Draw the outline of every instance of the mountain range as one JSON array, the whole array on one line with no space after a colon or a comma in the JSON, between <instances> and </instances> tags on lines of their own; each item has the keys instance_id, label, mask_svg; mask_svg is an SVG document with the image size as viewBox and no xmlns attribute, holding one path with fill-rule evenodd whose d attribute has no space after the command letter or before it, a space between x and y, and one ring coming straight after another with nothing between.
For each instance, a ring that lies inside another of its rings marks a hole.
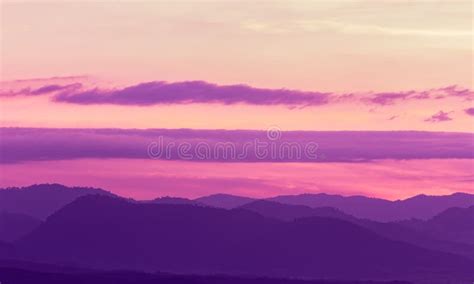
<instances>
[{"instance_id":1,"label":"mountain range","mask_svg":"<svg viewBox=\"0 0 474 284\"><path fill-rule=\"evenodd\" d=\"M393 221L397 221L414 218L425 220L431 218L449 208L454 207L468 207L474 205L474 195L465 193L456 193L444 196L430 196L421 194L407 199L393 201L377 198L373 198L362 196L350 196L332 195L323 193L315 194L285 195L267 198L266 200L279 202L284 204L301 205L314 208L321 207L330 207L338 209L357 218L361 218L384 222ZM256 200L251 198L224 194L217 194L195 199L199 202L211 206L229 209L238 207Z\"/></svg>"},{"instance_id":2,"label":"mountain range","mask_svg":"<svg viewBox=\"0 0 474 284\"><path fill-rule=\"evenodd\" d=\"M175 273L219 274L336 279L416 280L421 279L452 279L467 280L474 276L472 269L473 261L460 256L425 249L401 242L389 240L367 229L342 220L320 217L303 218L288 222L268 218L252 212L240 209L229 210L189 205L161 204L139 204L118 198L96 195L78 198L52 215L38 228L15 244L17 257L39 262L58 263L97 269L127 269L152 272L156 270Z\"/></svg>"},{"instance_id":3,"label":"mountain range","mask_svg":"<svg viewBox=\"0 0 474 284\"><path fill-rule=\"evenodd\" d=\"M287 195L264 198L265 200L292 205L302 205L313 208L330 207L357 218L368 219L382 222L399 221L411 219L427 220L452 207L466 208L474 205L474 194L462 193L455 193L450 195L438 196L418 195L407 199L393 201L362 196L345 196L320 193L316 194ZM43 220L48 216L63 206L81 196L93 194L112 196L117 195L103 189L87 187L69 187L58 184L40 184L19 188L8 188L0 189L0 212L5 211L11 213L17 213L31 216L37 219ZM167 196L139 202L186 204L195 204L227 209L237 208L261 199L225 194L215 194L194 199Z\"/></svg>"},{"instance_id":4,"label":"mountain range","mask_svg":"<svg viewBox=\"0 0 474 284\"><path fill-rule=\"evenodd\" d=\"M429 249L431 249L464 255L474 259L474 245L471 238L474 234L474 217L472 213L474 206L467 208L451 208L426 221L422 220L414 219L398 222L380 222L367 219L360 219L344 213L340 210L329 207L312 208L301 205L289 205L267 200L258 200L251 203L244 205L238 208L251 211L267 217L287 221L308 217L325 217L339 219L347 221L368 229L384 237L392 240L401 241ZM460 229L453 229L452 227L460 223ZM451 213L456 211L456 215ZM439 224L441 219L443 224Z\"/></svg>"},{"instance_id":5,"label":"mountain range","mask_svg":"<svg viewBox=\"0 0 474 284\"><path fill-rule=\"evenodd\" d=\"M25 284L82 284L86 283L91 284L131 284L144 283L149 284L153 283L180 284L410 284L409 282L403 281L349 281L317 280L279 279L273 278L213 275L177 275L166 273L150 273L126 271L106 271L80 270L54 266L50 265L38 265L30 263L10 262L0 262L0 275L4 283Z\"/></svg>"},{"instance_id":6,"label":"mountain range","mask_svg":"<svg viewBox=\"0 0 474 284\"><path fill-rule=\"evenodd\" d=\"M27 215L38 219L43 220L60 208L73 201L78 197L93 194L99 194L111 196L115 196L115 195L102 189L82 187L69 187L59 184L38 184L20 188L15 187L0 189L0 211Z\"/></svg>"},{"instance_id":7,"label":"mountain range","mask_svg":"<svg viewBox=\"0 0 474 284\"><path fill-rule=\"evenodd\" d=\"M403 219L389 222L355 216L342 209L330 206L314 207L284 203L290 199L289 203L295 203L294 198L286 196L259 200L222 194L192 200L178 197L166 197L139 201L122 198L104 190L91 188L71 188L56 184L45 184L21 188L0 189L0 218L0 259L15 259L23 262L44 263L97 271L133 271L145 273L143 277L160 278L163 274L155 275L157 271L182 275L226 275L228 283L246 283L234 278L239 277L282 279L294 278L342 281L367 280L386 281L399 280L420 283L469 283L474 277L474 245L472 241L474 235L472 195L464 194L436 197L421 196L393 203L422 204L433 202L435 208L442 209L441 200L447 200L446 204L460 207L450 207L432 216L436 210L411 210L417 217L425 215L426 219ZM56 271L33 271L24 267L0 265L0 272L10 275L42 273L38 279L49 273L59 279ZM372 199L363 197L350 198L349 205L360 199L360 205L372 206ZM175 282L180 283L227 283L204 277L201 282ZM118 284L127 279L114 272ZM313 202L321 197L306 199ZM73 277L83 277L82 272ZM461 203L459 196L465 197Z\"/></svg>"},{"instance_id":8,"label":"mountain range","mask_svg":"<svg viewBox=\"0 0 474 284\"><path fill-rule=\"evenodd\" d=\"M11 242L20 238L32 231L40 225L42 221L33 217L27 215L14 213L4 212L0 212L0 241Z\"/></svg>"}]
</instances>

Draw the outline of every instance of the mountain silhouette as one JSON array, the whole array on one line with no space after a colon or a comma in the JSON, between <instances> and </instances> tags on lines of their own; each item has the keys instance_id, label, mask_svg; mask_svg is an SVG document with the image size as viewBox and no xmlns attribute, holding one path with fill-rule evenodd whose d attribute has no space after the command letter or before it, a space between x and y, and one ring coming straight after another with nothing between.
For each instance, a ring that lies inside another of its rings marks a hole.
<instances>
[{"instance_id":1,"label":"mountain silhouette","mask_svg":"<svg viewBox=\"0 0 474 284\"><path fill-rule=\"evenodd\" d=\"M330 207L322 207L312 208L307 206L301 205L293 205L285 204L268 200L258 200L243 205L238 208L258 213L264 216L278 219L286 221L291 221L295 219L307 217L327 217L350 221L356 220L357 219L337 209Z\"/></svg>"},{"instance_id":2,"label":"mountain silhouette","mask_svg":"<svg viewBox=\"0 0 474 284\"><path fill-rule=\"evenodd\" d=\"M247 277L216 275L205 276L201 275L176 275L164 273L146 273L126 271L104 271L72 272L67 273L52 271L47 271L29 270L13 267L0 267L0 274L4 283L25 284L82 284L86 283L91 284L150 284L155 283L178 284L410 284L409 282L395 281L386 282L372 281L348 281L314 280L282 279L257 277Z\"/></svg>"},{"instance_id":3,"label":"mountain silhouette","mask_svg":"<svg viewBox=\"0 0 474 284\"><path fill-rule=\"evenodd\" d=\"M321 193L317 194L284 195L273 197L265 198L265 200L278 202L283 204L298 205L302 205L314 208L331 207L358 218L374 220L375 221L386 222L406 220L415 218L425 220L431 218L449 208L454 207L459 207L464 208L474 205L474 195L465 193L456 193L444 196L430 196L422 194L407 199L392 201L379 198L373 198L362 196L345 196ZM240 196L224 194L216 194L194 199L200 203L219 208L232 209L254 202L259 199Z\"/></svg>"},{"instance_id":4,"label":"mountain silhouette","mask_svg":"<svg viewBox=\"0 0 474 284\"><path fill-rule=\"evenodd\" d=\"M0 259L6 259L10 258L13 254L14 253L14 249L12 244L1 241L0 242Z\"/></svg>"},{"instance_id":5,"label":"mountain silhouette","mask_svg":"<svg viewBox=\"0 0 474 284\"><path fill-rule=\"evenodd\" d=\"M0 212L0 241L11 242L20 238L31 232L41 224L41 220L23 214L19 214L6 212Z\"/></svg>"},{"instance_id":6,"label":"mountain silhouette","mask_svg":"<svg viewBox=\"0 0 474 284\"><path fill-rule=\"evenodd\" d=\"M214 194L212 195L206 196L195 199L195 201L206 205L215 207L220 208L230 209L238 207L256 200L253 198L239 196L227 194Z\"/></svg>"},{"instance_id":7,"label":"mountain silhouette","mask_svg":"<svg viewBox=\"0 0 474 284\"><path fill-rule=\"evenodd\" d=\"M264 200L293 205L302 205L314 208L330 207L357 218L386 222L414 219L427 220L449 208L454 207L466 208L474 205L474 195L463 193L457 193L446 196L434 196L420 195L403 200L391 201L378 198L372 198L361 196L349 196L322 194L311 194L291 195L271 197ZM69 187L58 184L41 184L20 188L12 188L0 189L0 212L4 211L28 215L38 219L43 220L57 210L81 196L92 194L98 194L112 196L117 196L103 189L84 187ZM182 204L192 204L229 209L240 207L258 200L253 198L226 194L215 194L198 198L193 200L179 197L163 197L142 202L155 203Z\"/></svg>"},{"instance_id":8,"label":"mountain silhouette","mask_svg":"<svg viewBox=\"0 0 474 284\"><path fill-rule=\"evenodd\" d=\"M43 220L60 208L69 203L82 196L92 194L99 194L113 196L113 194L102 189L83 187L68 187L58 184L40 184L26 187L16 188L18 187L10 188L0 189L0 213L2 211L27 215L38 219Z\"/></svg>"},{"instance_id":9,"label":"mountain silhouette","mask_svg":"<svg viewBox=\"0 0 474 284\"><path fill-rule=\"evenodd\" d=\"M240 209L229 210L191 205L133 203L123 199L97 195L90 195L79 198L53 214L37 229L14 245L24 259L41 262L69 264L97 269L118 269L171 272L178 273L253 275L280 277L320 278L331 279L376 279L393 280L430 279L437 281L441 279L470 280L474 277L471 260L456 255L423 249L406 243L389 240L355 224L332 218L315 217L300 219L288 222L267 218L252 212Z\"/></svg>"},{"instance_id":10,"label":"mountain silhouette","mask_svg":"<svg viewBox=\"0 0 474 284\"><path fill-rule=\"evenodd\" d=\"M266 217L289 221L300 218L311 217L327 217L339 219L347 221L368 229L388 239L405 242L429 249L443 251L468 256L474 259L474 245L462 242L458 239L454 238L441 238L434 233L427 232L428 230L423 230L425 221L415 220L407 224L403 223L387 222L379 222L366 219L359 219L330 207L313 208L301 205L289 205L267 200L258 200L238 208L251 211ZM469 220L464 216L457 214L452 218L456 220L459 218L461 226L472 229L472 226L466 226L466 224L472 224L473 219ZM456 230L447 230L456 236ZM452 224L456 222L451 223L447 219L445 223ZM463 212L468 210L462 208ZM453 210L448 209L449 212Z\"/></svg>"},{"instance_id":11,"label":"mountain silhouette","mask_svg":"<svg viewBox=\"0 0 474 284\"><path fill-rule=\"evenodd\" d=\"M420 220L408 220L400 222L400 223L413 229L435 237L441 239L474 245L474 205L467 208L458 208L456 207L448 209L426 221Z\"/></svg>"},{"instance_id":12,"label":"mountain silhouette","mask_svg":"<svg viewBox=\"0 0 474 284\"><path fill-rule=\"evenodd\" d=\"M308 194L279 196L267 199L285 204L300 205L304 205L310 207L333 207L358 218L370 219L383 222L396 221L414 218L419 219L428 219L451 207L468 207L474 205L474 195L465 193L455 193L455 194L444 196L434 196L420 195L403 200L392 201L376 198L370 198L362 196L350 196L346 197L338 195L320 194Z\"/></svg>"},{"instance_id":13,"label":"mountain silhouette","mask_svg":"<svg viewBox=\"0 0 474 284\"><path fill-rule=\"evenodd\" d=\"M183 275L158 272L156 273L148 273L125 270L102 271L100 270L84 269L68 266L29 262L14 260L0 260L0 274L4 283L25 284L55 284L53 283L62 284L82 284L86 283L97 284L149 284L153 283L200 284L220 284L224 283L233 284L409 284L412 282L402 281L394 281L352 280L348 281L326 280L305 280L251 276L211 275L199 275L195 274Z\"/></svg>"},{"instance_id":14,"label":"mountain silhouette","mask_svg":"<svg viewBox=\"0 0 474 284\"><path fill-rule=\"evenodd\" d=\"M198 205L204 205L196 201L185 198L184 198L165 196L166 197L161 197L147 202L151 203L160 204L179 204Z\"/></svg>"}]
</instances>

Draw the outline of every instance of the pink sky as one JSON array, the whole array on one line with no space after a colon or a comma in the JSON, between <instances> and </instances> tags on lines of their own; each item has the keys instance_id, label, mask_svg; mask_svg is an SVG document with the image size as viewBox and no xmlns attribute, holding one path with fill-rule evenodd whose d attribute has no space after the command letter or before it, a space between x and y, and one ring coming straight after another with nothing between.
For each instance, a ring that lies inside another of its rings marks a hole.
<instances>
[{"instance_id":1,"label":"pink sky","mask_svg":"<svg viewBox=\"0 0 474 284\"><path fill-rule=\"evenodd\" d=\"M386 160L370 163L202 163L179 161L139 160L121 159L80 159L63 161L33 162L18 164L2 165L2 172L4 176L0 182L0 187L13 186L23 186L39 183L55 182L67 185L94 186L106 189L120 195L140 199L151 199L162 196L176 196L193 198L215 193L224 193L256 197L306 193L329 193L347 195L362 195L392 199L406 198L422 193L442 195L458 192L474 193L472 185L474 165L471 160L420 160L402 161Z\"/></svg>"},{"instance_id":2,"label":"pink sky","mask_svg":"<svg viewBox=\"0 0 474 284\"><path fill-rule=\"evenodd\" d=\"M279 2L262 2L250 5L246 2L228 2L188 1L184 3L168 1L135 3L131 2L89 1L80 3L68 1L44 2L5 1L2 5L2 91L38 84L38 81L10 82L19 79L59 77L73 75L88 75L70 81L108 88L158 80L172 82L200 80L218 84L245 84L255 87L275 89L284 88L308 91L350 93L422 91L455 85L472 90L473 42L471 1L376 1L305 1L297 3ZM142 107L104 106L81 106L52 103L46 98L31 98L2 99L1 126L71 127L182 128L266 129L270 125L277 125L286 130L387 130L472 131L472 118L465 115L464 110L473 106L472 101L457 99L398 103L389 107L349 103L294 110L281 106L270 107L250 106L181 105ZM452 119L439 123L425 123L426 119L440 111L447 112Z\"/></svg>"},{"instance_id":3,"label":"pink sky","mask_svg":"<svg viewBox=\"0 0 474 284\"><path fill-rule=\"evenodd\" d=\"M363 0L279 2L268 1L253 3L242 1L223 2L194 0L185 2L163 1L120 2L104 1L7 1L2 2L2 80L71 75L93 75L109 80L128 82L159 80L173 81L202 80L223 84L244 83L259 87L286 88L328 91L390 91L435 88L450 85L472 88L472 1L367 1Z\"/></svg>"},{"instance_id":4,"label":"pink sky","mask_svg":"<svg viewBox=\"0 0 474 284\"><path fill-rule=\"evenodd\" d=\"M370 0L318 1L264 1L253 3L242 1L142 1L138 3L130 1L7 1L1 3L1 50L0 127L81 128L130 128L265 129L274 125L283 130L407 130L473 132L474 122L472 1L374 1ZM420 192L442 194L458 191L472 191L472 160L395 160L356 164L252 164L224 165L222 173L220 164L161 162L141 160L73 160L0 164L0 186L47 182L99 186L127 196L150 197L162 195L197 196L227 189L230 193L257 196L322 191L352 194L359 193L390 198L406 197ZM349 99L333 99L328 103L307 106L303 103L294 105L252 102L245 93L238 93L244 100L236 104L223 101L181 102L136 106L131 103L139 94L133 93L120 102L87 104L56 100L63 90L39 95L31 95L34 90L54 85L82 84L81 88L67 94L78 97L97 88L99 94L114 95L124 88L151 81L181 82L197 80L216 85L219 93L229 85L244 84L272 98L283 87L296 93L330 93L332 99L351 95ZM368 99L386 94L411 95L386 103L377 103ZM130 167L121 177L114 176L117 171L124 171ZM428 94L429 99L413 99ZM453 96L451 90L459 90Z\"/></svg>"}]
</instances>

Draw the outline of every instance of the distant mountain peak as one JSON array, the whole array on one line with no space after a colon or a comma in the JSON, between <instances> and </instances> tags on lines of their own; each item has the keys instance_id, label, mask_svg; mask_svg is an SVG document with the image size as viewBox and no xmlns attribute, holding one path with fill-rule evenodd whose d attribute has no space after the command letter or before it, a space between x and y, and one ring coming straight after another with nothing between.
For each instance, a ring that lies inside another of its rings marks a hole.
<instances>
[{"instance_id":1,"label":"distant mountain peak","mask_svg":"<svg viewBox=\"0 0 474 284\"><path fill-rule=\"evenodd\" d=\"M164 196L163 197L159 197L154 199L150 201L146 201L145 203L165 204L174 204L179 205L177 204L196 205L202 205L202 204L193 200L185 198L180 197Z\"/></svg>"},{"instance_id":2,"label":"distant mountain peak","mask_svg":"<svg viewBox=\"0 0 474 284\"><path fill-rule=\"evenodd\" d=\"M425 194L421 194L407 199L393 201L377 198L367 197L358 195L354 196L347 196L323 194L316 194L284 195L266 199L286 204L299 205L303 205L314 208L317 207L333 207L353 216L359 218L369 219L383 222L390 221L397 221L414 218L423 219L425 220L438 214L450 207L466 207L474 205L474 195L465 193L456 193L444 196L430 196Z\"/></svg>"},{"instance_id":3,"label":"distant mountain peak","mask_svg":"<svg viewBox=\"0 0 474 284\"><path fill-rule=\"evenodd\" d=\"M102 189L90 187L70 187L56 183L46 184L36 184L24 187L12 187L0 189L0 211L23 214L28 215L43 220L60 208L73 201L77 198L86 195L97 195L116 196L116 195L108 191Z\"/></svg>"},{"instance_id":4,"label":"distant mountain peak","mask_svg":"<svg viewBox=\"0 0 474 284\"><path fill-rule=\"evenodd\" d=\"M195 201L209 206L210 206L228 209L236 208L256 200L253 198L234 195L229 194L225 194L219 193L220 194L215 194L202 197L193 200Z\"/></svg>"},{"instance_id":5,"label":"distant mountain peak","mask_svg":"<svg viewBox=\"0 0 474 284\"><path fill-rule=\"evenodd\" d=\"M215 193L217 194L213 194L201 197L199 198L207 198L211 197L216 198L242 198L251 199L253 198L242 196L232 194L220 193Z\"/></svg>"},{"instance_id":6,"label":"distant mountain peak","mask_svg":"<svg viewBox=\"0 0 474 284\"><path fill-rule=\"evenodd\" d=\"M62 184L56 183L42 183L40 184L33 184L28 186L16 187L12 187L0 188L0 191L5 190L17 190L21 191L30 190L83 190L101 192L111 195L115 195L109 191L99 188L93 187L71 186L67 186Z\"/></svg>"}]
</instances>

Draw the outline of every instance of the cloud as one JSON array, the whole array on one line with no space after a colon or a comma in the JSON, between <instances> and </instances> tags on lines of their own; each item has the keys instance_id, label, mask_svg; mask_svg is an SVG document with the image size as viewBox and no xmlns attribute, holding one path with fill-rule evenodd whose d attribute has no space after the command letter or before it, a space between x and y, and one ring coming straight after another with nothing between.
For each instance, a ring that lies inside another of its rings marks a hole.
<instances>
[{"instance_id":1,"label":"cloud","mask_svg":"<svg viewBox=\"0 0 474 284\"><path fill-rule=\"evenodd\" d=\"M391 105L395 103L396 101L400 100L404 100L408 98L411 94L412 93L378 93L366 99L368 101L371 103L381 105Z\"/></svg>"},{"instance_id":2,"label":"cloud","mask_svg":"<svg viewBox=\"0 0 474 284\"><path fill-rule=\"evenodd\" d=\"M424 120L427 122L437 123L438 122L451 121L452 119L453 118L449 117L450 112L439 111L438 113L434 114L430 117Z\"/></svg>"},{"instance_id":3,"label":"cloud","mask_svg":"<svg viewBox=\"0 0 474 284\"><path fill-rule=\"evenodd\" d=\"M415 159L474 158L474 154L471 149L474 133L448 133L404 131L292 131L269 134L265 131L229 130L151 129L147 130L127 129L64 129L42 128L0 128L0 163L13 163L29 161L58 160L67 160L83 158L111 158L150 159L150 152L154 158L165 160L185 160L199 162L213 161L222 162L362 162L384 159L392 159L396 160ZM316 156L310 156L303 154L290 156L287 151L291 146L304 152L307 145L318 146L314 148ZM231 147L235 152L224 152L224 147ZM260 150L256 150L257 140L259 144ZM154 154L161 151L161 155ZM187 155L182 155L184 150ZM206 154L207 149L210 154Z\"/></svg>"},{"instance_id":4,"label":"cloud","mask_svg":"<svg viewBox=\"0 0 474 284\"><path fill-rule=\"evenodd\" d=\"M469 101L474 100L474 92L468 89L457 87L459 86L450 86L446 87L421 91L393 92L386 92L371 94L361 100L373 104L385 106L386 105L392 105L400 101L417 100L437 100L451 97L457 98L461 98Z\"/></svg>"},{"instance_id":5,"label":"cloud","mask_svg":"<svg viewBox=\"0 0 474 284\"><path fill-rule=\"evenodd\" d=\"M61 85L55 84L51 84L42 86L38 88L24 88L18 91L14 91L0 92L0 97L24 96L28 96L45 95L61 91L71 91L79 89L82 87L82 83L75 83L73 84Z\"/></svg>"},{"instance_id":6,"label":"cloud","mask_svg":"<svg viewBox=\"0 0 474 284\"><path fill-rule=\"evenodd\" d=\"M154 81L118 88L107 88L99 87L95 84L75 83L63 84L51 83L34 87L28 86L15 91L0 91L0 96L7 97L21 96L44 95L53 94L50 99L56 102L85 105L101 104L135 106L143 106L198 103L232 105L237 104L260 105L270 106L277 105L283 105L291 109L312 106L316 106L349 102L354 103L361 102L365 104L380 106L394 105L403 101L437 100L447 98L456 98L468 101L474 100L474 92L468 89L452 86L421 91L380 92L356 93L340 93L286 89L258 88L242 84L230 85L219 85L202 81L167 82L163 81Z\"/></svg>"},{"instance_id":7,"label":"cloud","mask_svg":"<svg viewBox=\"0 0 474 284\"><path fill-rule=\"evenodd\" d=\"M474 108L472 107L470 108L468 108L464 110L466 114L471 115L469 116L474 116Z\"/></svg>"},{"instance_id":8,"label":"cloud","mask_svg":"<svg viewBox=\"0 0 474 284\"><path fill-rule=\"evenodd\" d=\"M161 104L180 104L203 103L218 103L227 105L238 104L267 105L286 105L290 106L313 105L321 105L329 102L330 94L321 92L308 92L295 90L281 89L272 89L256 88L245 85L218 85L200 81L190 81L170 83L162 81L155 81L136 85L120 89L110 90L104 90L96 89L80 91L73 90L64 92L57 95L54 100L58 102L63 102L88 105L89 104L107 104L130 105L145 106Z\"/></svg>"},{"instance_id":9,"label":"cloud","mask_svg":"<svg viewBox=\"0 0 474 284\"><path fill-rule=\"evenodd\" d=\"M55 85L48 85L32 91L31 93L34 94L41 94L48 93L61 90L65 88L65 86Z\"/></svg>"},{"instance_id":10,"label":"cloud","mask_svg":"<svg viewBox=\"0 0 474 284\"><path fill-rule=\"evenodd\" d=\"M146 106L162 104L220 103L226 105L236 104L265 105L284 105L290 107L296 107L315 106L346 101L359 101L380 106L392 105L400 101L437 99L449 97L456 97L470 100L474 100L474 92L455 86L451 86L423 91L391 92L360 94L356 95L352 93L341 94L324 92L281 89L275 89L257 88L245 85L220 85L199 81L190 81L169 83L162 81L155 81L131 86L120 89L109 90L95 89L87 90L71 89L59 94L54 97L54 101L78 104L106 104Z\"/></svg>"},{"instance_id":11,"label":"cloud","mask_svg":"<svg viewBox=\"0 0 474 284\"><path fill-rule=\"evenodd\" d=\"M455 85L451 85L453 86L449 86L442 88L440 88L436 90L438 92L437 96L444 96L457 97L464 98L469 101L470 101L474 100L474 91L467 89L461 88Z\"/></svg>"}]
</instances>

